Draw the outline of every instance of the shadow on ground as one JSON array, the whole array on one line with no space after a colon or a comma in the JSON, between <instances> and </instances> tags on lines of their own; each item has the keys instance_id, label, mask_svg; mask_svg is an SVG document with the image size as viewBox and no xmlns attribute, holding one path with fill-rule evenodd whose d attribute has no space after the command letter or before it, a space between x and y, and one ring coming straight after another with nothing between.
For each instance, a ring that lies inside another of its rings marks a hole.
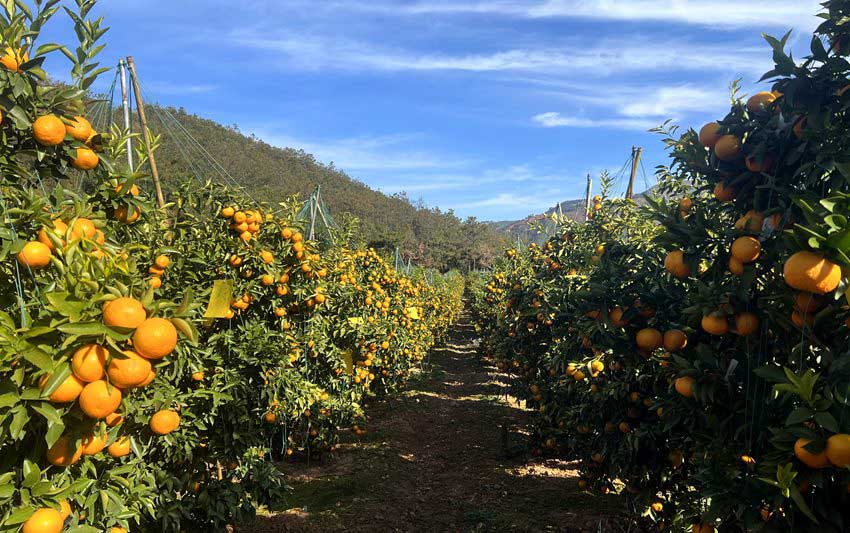
<instances>
[{"instance_id":1,"label":"shadow on ground","mask_svg":"<svg viewBox=\"0 0 850 533\"><path fill-rule=\"evenodd\" d=\"M571 464L555 460L519 458L506 459L501 426L509 427L508 449L521 449L530 415L507 395L506 377L491 366L479 360L473 345L474 330L463 322L454 328L446 345L433 351L429 359L431 368L398 397L370 406L369 434L343 444L336 458L323 465L284 465L294 490L274 508L263 512L255 522L241 527L240 532L348 531L624 531L620 497L594 495L578 490L578 475Z\"/></svg>"}]
</instances>

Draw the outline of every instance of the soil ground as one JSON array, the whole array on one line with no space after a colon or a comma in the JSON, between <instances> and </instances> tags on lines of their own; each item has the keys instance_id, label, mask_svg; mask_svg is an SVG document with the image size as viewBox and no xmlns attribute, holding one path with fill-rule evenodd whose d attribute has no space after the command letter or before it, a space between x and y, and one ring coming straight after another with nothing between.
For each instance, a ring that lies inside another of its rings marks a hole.
<instances>
[{"instance_id":1,"label":"soil ground","mask_svg":"<svg viewBox=\"0 0 850 533\"><path fill-rule=\"evenodd\" d=\"M320 464L287 464L282 466L294 491L274 508L261 511L255 523L245 525L239 530L254 533L301 531L577 531L612 532L628 530L618 495L593 495L578 489L578 475L573 465L559 460L527 457L525 442L531 415L507 394L508 378L476 354L473 328L462 320L450 333L448 341L429 356L427 369L410 382L405 393L367 407L370 415L367 435L346 437L335 457Z\"/></svg>"}]
</instances>

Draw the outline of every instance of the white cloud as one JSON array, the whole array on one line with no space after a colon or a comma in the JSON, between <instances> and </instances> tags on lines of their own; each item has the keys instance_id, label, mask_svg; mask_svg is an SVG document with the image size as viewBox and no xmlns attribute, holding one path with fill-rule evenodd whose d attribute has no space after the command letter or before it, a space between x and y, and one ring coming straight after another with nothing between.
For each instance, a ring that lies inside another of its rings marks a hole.
<instances>
[{"instance_id":1,"label":"white cloud","mask_svg":"<svg viewBox=\"0 0 850 533\"><path fill-rule=\"evenodd\" d=\"M241 31L232 33L230 40L238 46L266 50L282 54L279 59L290 65L312 70L330 69L349 70L503 72L535 72L555 76L575 75L577 70L587 77L608 76L623 73L655 71L659 72L692 71L743 72L761 74L769 63L765 61L765 47L744 46L730 41L708 44L688 42L653 42L637 37L628 39L600 40L588 48L585 44L540 48L516 48L492 52L449 55L383 48L368 43L337 38L324 38L289 33L284 36L257 37L256 32Z\"/></svg>"},{"instance_id":2,"label":"white cloud","mask_svg":"<svg viewBox=\"0 0 850 533\"><path fill-rule=\"evenodd\" d=\"M389 15L455 15L459 14L504 16L536 19L549 18L582 18L633 21L656 21L728 28L745 27L798 27L809 30L817 26L818 20L815 16L821 9L819 0L774 0L770 2L759 0L584 0L486 1L472 2L432 0L405 4L396 4L384 2L331 2L329 7L372 12Z\"/></svg>"},{"instance_id":3,"label":"white cloud","mask_svg":"<svg viewBox=\"0 0 850 533\"><path fill-rule=\"evenodd\" d=\"M151 92L153 96L160 94L172 95L195 94L209 93L215 91L219 88L217 85L207 84L180 84L164 81L156 81L148 84L145 88Z\"/></svg>"},{"instance_id":4,"label":"white cloud","mask_svg":"<svg viewBox=\"0 0 850 533\"><path fill-rule=\"evenodd\" d=\"M565 116L558 112L545 112L534 116L532 120L539 125L546 128L566 127L589 128L607 128L645 131L658 125L663 121L639 118L592 118L569 116Z\"/></svg>"},{"instance_id":5,"label":"white cloud","mask_svg":"<svg viewBox=\"0 0 850 533\"><path fill-rule=\"evenodd\" d=\"M306 140L287 135L273 133L261 128L252 128L257 137L274 146L301 149L325 163L333 162L336 167L350 172L373 171L393 171L461 168L467 166L471 161L447 156L409 147L417 142L417 137L409 135L362 136L346 138L319 140Z\"/></svg>"},{"instance_id":6,"label":"white cloud","mask_svg":"<svg viewBox=\"0 0 850 533\"><path fill-rule=\"evenodd\" d=\"M556 199L553 203L553 199L560 197L561 193L560 189L549 189L536 194L500 193L493 196L480 199L457 203L453 207L457 209L508 208L512 208L514 211L521 210L521 212L532 213L541 212L555 205Z\"/></svg>"}]
</instances>

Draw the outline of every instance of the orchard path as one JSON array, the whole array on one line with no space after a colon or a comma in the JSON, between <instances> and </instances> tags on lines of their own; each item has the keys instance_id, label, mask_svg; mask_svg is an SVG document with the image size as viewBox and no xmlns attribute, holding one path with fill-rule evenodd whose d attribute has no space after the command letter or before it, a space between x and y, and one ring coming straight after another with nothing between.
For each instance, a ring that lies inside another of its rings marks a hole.
<instances>
[{"instance_id":1,"label":"orchard path","mask_svg":"<svg viewBox=\"0 0 850 533\"><path fill-rule=\"evenodd\" d=\"M390 399L369 405L368 433L362 437L346 436L336 456L320 464L285 464L281 466L294 490L274 508L261 511L256 522L237 528L243 533L304 531L577 531L626 531L617 496L596 496L580 491L574 465L553 459L529 459L524 446L526 428L530 421L529 413L507 395L507 377L478 357L474 344L475 330L463 320L453 328L445 345L433 351L428 359L429 369L412 380L405 392Z\"/></svg>"}]
</instances>

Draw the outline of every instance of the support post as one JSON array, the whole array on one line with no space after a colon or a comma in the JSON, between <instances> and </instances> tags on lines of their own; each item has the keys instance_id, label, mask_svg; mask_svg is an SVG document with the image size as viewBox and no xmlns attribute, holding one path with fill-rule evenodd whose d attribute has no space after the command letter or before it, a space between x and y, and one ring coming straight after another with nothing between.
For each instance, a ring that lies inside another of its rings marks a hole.
<instances>
[{"instance_id":1,"label":"support post","mask_svg":"<svg viewBox=\"0 0 850 533\"><path fill-rule=\"evenodd\" d=\"M634 184L638 167L639 165L642 153L642 148L638 147L632 147L632 166L629 184L626 193L626 199L632 199L634 192Z\"/></svg>"},{"instance_id":2,"label":"support post","mask_svg":"<svg viewBox=\"0 0 850 533\"><path fill-rule=\"evenodd\" d=\"M589 172L587 175L586 194L586 202L585 217L585 221L589 220L590 217L591 207L592 178Z\"/></svg>"},{"instance_id":3,"label":"support post","mask_svg":"<svg viewBox=\"0 0 850 533\"><path fill-rule=\"evenodd\" d=\"M143 99L132 55L126 58L128 67L130 71L141 127L143 139L148 156L152 177L154 184L158 206L163 209L165 203L155 159L154 154L151 148Z\"/></svg>"},{"instance_id":4,"label":"support post","mask_svg":"<svg viewBox=\"0 0 850 533\"><path fill-rule=\"evenodd\" d=\"M129 97L128 92L127 79L126 64L124 59L120 59L119 62L121 86L124 127L127 131L131 131ZM128 138L126 142L127 158L129 168L132 173L133 170L133 158L132 139Z\"/></svg>"}]
</instances>

